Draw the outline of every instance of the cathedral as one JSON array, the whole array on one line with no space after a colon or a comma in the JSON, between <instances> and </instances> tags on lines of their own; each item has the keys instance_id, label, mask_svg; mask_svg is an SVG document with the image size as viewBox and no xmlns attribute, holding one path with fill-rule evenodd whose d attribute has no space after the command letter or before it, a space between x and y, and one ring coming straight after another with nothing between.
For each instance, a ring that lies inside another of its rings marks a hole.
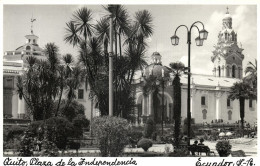
<instances>
[{"instance_id":1,"label":"cathedral","mask_svg":"<svg viewBox=\"0 0 260 166\"><path fill-rule=\"evenodd\" d=\"M227 10L222 21L222 28L218 35L218 41L214 47L213 53L209 62L214 64L212 71L212 75L191 74L191 115L196 123L208 123L220 121L226 123L234 123L240 120L239 101L237 100L232 101L228 99L229 91L230 87L236 82L241 81L243 73L243 62L244 56L241 49L237 44L237 34L232 27L232 18ZM148 117L152 117L159 124L163 118L163 122L172 122L174 114L173 109L173 92L172 81L174 77L170 72L169 67L163 66L161 62L162 55L158 52L154 52L151 56L153 62L145 68L140 76L136 76L134 83L136 88L134 94L137 106L135 112L136 122L141 123ZM3 113L5 119L16 120L21 120L25 118L27 113L27 107L23 99L19 99L16 89L17 76L22 75L26 68L25 58L30 55L36 56L38 58L45 58L43 50L38 44L39 37L34 34L32 29L30 34L25 36L26 43L13 51L5 51L3 61ZM78 91L77 101L85 106L85 116L90 120L95 116L99 116L99 111L94 102L88 99L89 92L83 85ZM144 95L142 88L146 79L152 75L157 78L163 78L165 85L163 89L159 88L157 94L152 91ZM252 124L257 123L257 106L255 100L246 100L245 105L245 122ZM181 95L181 115L183 121L187 116L187 75L181 75L181 82L182 86Z\"/></svg>"},{"instance_id":2,"label":"cathedral","mask_svg":"<svg viewBox=\"0 0 260 166\"><path fill-rule=\"evenodd\" d=\"M229 91L230 87L236 82L241 81L243 73L243 65L242 65L244 57L242 51L244 50L237 45L237 34L232 27L232 18L228 11L227 11L222 21L223 26L217 37L218 37L218 42L214 47L213 54L211 57L211 61L214 65L212 71L212 75L203 75L191 73L191 116L195 121L195 123L203 123L222 122L228 124L234 123L240 121L239 100L233 100L228 99ZM171 75L168 67L162 65L161 60L162 56L158 52L154 52L151 57L153 62L142 72L142 76L138 79L137 83L140 87L136 89L136 98L138 118L143 119L141 118L152 117L157 123L162 121L166 122L172 122L174 116L173 107L173 87L171 86L174 76ZM145 95L144 96L142 87L146 79L151 75L159 79L163 78L167 80L164 89L160 88L159 92L155 96L153 91ZM255 100L245 100L245 120L247 123L254 124L257 122L257 108ZM187 75L181 75L181 82L182 86L181 95L181 116L183 121L187 116L187 84L188 80Z\"/></svg>"}]
</instances>

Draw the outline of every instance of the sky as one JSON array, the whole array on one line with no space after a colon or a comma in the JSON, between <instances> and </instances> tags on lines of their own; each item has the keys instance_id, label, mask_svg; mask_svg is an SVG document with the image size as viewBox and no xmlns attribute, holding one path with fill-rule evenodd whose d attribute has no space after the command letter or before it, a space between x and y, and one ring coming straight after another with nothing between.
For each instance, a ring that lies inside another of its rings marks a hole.
<instances>
[{"instance_id":1,"label":"sky","mask_svg":"<svg viewBox=\"0 0 260 166\"><path fill-rule=\"evenodd\" d=\"M150 12L153 18L153 27L154 31L152 36L147 40L148 44L146 55L148 64L151 62L150 57L155 50L162 55L162 61L163 65L168 66L170 62L182 61L187 66L188 56L187 33L184 27L177 30L177 34L180 38L180 42L178 46L172 46L170 39L177 27L182 24L187 25L189 28L193 22L200 21L204 23L205 28L209 33L208 39L204 41L204 45L200 47L195 46L195 38L199 35L195 28L192 32L191 59L191 67L192 73L205 74L212 75L213 64L211 61L212 52L217 41L218 32L222 29L222 20L227 9L227 5L124 5L132 18L137 11L146 9ZM83 6L81 5L4 5L3 10L3 51L11 51L24 44L25 40L24 36L30 33L30 28L31 24L30 20L32 16L37 19L33 26L34 34L40 37L38 44L42 47L49 42L53 42L60 47L60 54L72 53L76 58L77 54L77 49L66 43L63 40L65 33L65 23L71 20L73 12ZM233 28L238 35L238 45L244 49L243 53L245 56L243 63L244 70L249 61L255 61L257 54L257 12L256 5L245 5L241 6L233 5L228 5L229 11L233 19ZM93 23L102 17L107 14L101 5L88 5L86 6L93 11Z\"/></svg>"}]
</instances>

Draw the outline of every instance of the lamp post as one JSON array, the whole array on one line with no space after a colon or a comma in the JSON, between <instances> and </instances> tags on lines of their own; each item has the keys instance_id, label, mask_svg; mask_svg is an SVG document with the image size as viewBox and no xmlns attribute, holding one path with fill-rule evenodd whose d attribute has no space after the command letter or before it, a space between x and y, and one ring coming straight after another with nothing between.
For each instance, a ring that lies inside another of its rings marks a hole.
<instances>
[{"instance_id":1,"label":"lamp post","mask_svg":"<svg viewBox=\"0 0 260 166\"><path fill-rule=\"evenodd\" d=\"M110 39L109 56L109 116L113 116L113 15L114 5L108 5L108 8L110 12L110 32L109 30Z\"/></svg>"},{"instance_id":2,"label":"lamp post","mask_svg":"<svg viewBox=\"0 0 260 166\"><path fill-rule=\"evenodd\" d=\"M190 144L190 136L191 120L190 103L190 78L191 74L190 59L190 54L191 36L191 31L194 27L198 30L199 34L199 35L195 40L197 46L201 46L203 45L203 41L207 39L208 33L204 28L204 24L202 22L198 21L196 21L189 28L185 25L181 25L177 27L174 34L171 38L171 42L174 46L178 45L179 41L179 37L176 34L177 30L181 27L185 27L187 30L187 35L188 53L188 86L187 103L187 117L188 133L188 137L187 142L189 146ZM198 23L202 25L203 29L201 30L199 30L198 26L195 24L199 24Z\"/></svg>"}]
</instances>

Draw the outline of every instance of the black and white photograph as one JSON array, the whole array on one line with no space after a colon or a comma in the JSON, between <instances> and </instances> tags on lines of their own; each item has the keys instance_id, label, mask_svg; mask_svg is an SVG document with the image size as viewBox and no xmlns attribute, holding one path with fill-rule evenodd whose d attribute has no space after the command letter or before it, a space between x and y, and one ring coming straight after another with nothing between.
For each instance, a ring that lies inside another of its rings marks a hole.
<instances>
[{"instance_id":1,"label":"black and white photograph","mask_svg":"<svg viewBox=\"0 0 260 166\"><path fill-rule=\"evenodd\" d=\"M258 155L257 104L257 30L257 4L108 4L109 1L102 4L36 4L14 4L3 3L2 38L2 102L1 106L2 112L2 155L5 160L4 165L15 165L10 158L25 157L35 158L35 166L41 157L60 157L81 158L83 166L85 157L125 157L131 161L138 157L169 158L173 160L180 157L185 157L202 160L208 157L213 161L212 157L236 157L256 159ZM248 160L248 165L253 164Z\"/></svg>"}]
</instances>

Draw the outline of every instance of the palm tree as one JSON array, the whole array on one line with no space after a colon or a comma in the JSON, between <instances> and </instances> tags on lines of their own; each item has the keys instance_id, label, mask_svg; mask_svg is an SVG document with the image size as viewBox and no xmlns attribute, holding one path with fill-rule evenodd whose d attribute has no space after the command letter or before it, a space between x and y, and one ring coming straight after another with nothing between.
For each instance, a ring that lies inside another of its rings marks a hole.
<instances>
[{"instance_id":1,"label":"palm tree","mask_svg":"<svg viewBox=\"0 0 260 166\"><path fill-rule=\"evenodd\" d=\"M64 63L64 65L59 65L58 68L58 75L59 79L58 77L60 93L58 101L57 110L56 108L55 116L59 115L58 114L58 110L59 112L62 97L63 93L63 90L66 88L67 84L67 79L72 76L72 72L73 70L71 66L72 62L73 64L73 59L71 54L66 54L66 55L62 57L62 59Z\"/></svg>"},{"instance_id":2,"label":"palm tree","mask_svg":"<svg viewBox=\"0 0 260 166\"><path fill-rule=\"evenodd\" d=\"M74 22L78 32L82 37L83 35L83 39L85 43L87 42L87 38L91 36L93 31L94 26L90 23L92 20L92 12L86 7L84 7L76 11L73 15L73 22Z\"/></svg>"},{"instance_id":3,"label":"palm tree","mask_svg":"<svg viewBox=\"0 0 260 166\"><path fill-rule=\"evenodd\" d=\"M20 99L23 98L29 107L32 114L34 120L44 120L52 115L52 111L54 107L54 101L59 94L59 87L58 74L57 70L60 63L58 59L58 47L53 43L47 43L44 50L46 57L47 55L47 60L37 60L36 57L30 56L26 58L28 65L28 70L24 74L24 75L18 78L17 87L17 91L19 95Z\"/></svg>"},{"instance_id":4,"label":"palm tree","mask_svg":"<svg viewBox=\"0 0 260 166\"><path fill-rule=\"evenodd\" d=\"M228 97L229 99L233 100L238 99L239 101L240 106L240 110L241 126L244 135L244 122L245 110L244 111L245 104L245 100L251 98L254 94L252 87L246 82L244 81L241 82L238 82L234 83L234 84L231 88L229 92L230 93Z\"/></svg>"},{"instance_id":5,"label":"palm tree","mask_svg":"<svg viewBox=\"0 0 260 166\"><path fill-rule=\"evenodd\" d=\"M170 66L175 77L174 78L172 83L173 87L173 95L174 101L173 105L174 111L173 109L174 115L174 119L175 123L174 130L175 146L178 147L179 145L180 126L181 122L181 88L180 77L186 69L186 68L183 63L179 62L174 62L176 63L170 63Z\"/></svg>"},{"instance_id":6,"label":"palm tree","mask_svg":"<svg viewBox=\"0 0 260 166\"><path fill-rule=\"evenodd\" d=\"M254 99L257 99L257 60L255 60L255 64L254 64L251 62L248 63L248 65L245 70L246 77L243 79L247 82L254 88L254 92L256 93L255 96L256 98Z\"/></svg>"},{"instance_id":7,"label":"palm tree","mask_svg":"<svg viewBox=\"0 0 260 166\"><path fill-rule=\"evenodd\" d=\"M97 21L97 24L95 26L97 38L100 43L103 43L103 49L105 54L109 53L108 52L108 48L109 36L109 24L107 20L108 19L102 18L101 17L100 21Z\"/></svg>"},{"instance_id":8,"label":"palm tree","mask_svg":"<svg viewBox=\"0 0 260 166\"><path fill-rule=\"evenodd\" d=\"M124 36L129 31L129 27L130 21L129 16L127 10L123 7L125 6L119 5L114 5L114 7L112 8L110 8L107 6L103 8L110 13L112 13L113 23L114 30L115 48L115 54L117 57L117 39L119 36L119 43L120 57L122 54L121 50L122 48L121 41L121 37L122 33ZM107 21L110 17L110 15L107 15L106 17Z\"/></svg>"},{"instance_id":9,"label":"palm tree","mask_svg":"<svg viewBox=\"0 0 260 166\"><path fill-rule=\"evenodd\" d=\"M113 8L109 8L109 6L103 7L110 13L112 13L113 25L114 32L115 52L115 64L117 64L117 60L118 60L117 56L117 52L118 46L117 42L118 36L119 38L119 43L120 57L122 53L121 39L121 34L126 34L126 31L128 31L129 23L129 18L127 10L121 5L113 5ZM115 112L118 112L118 102L120 102L116 96L118 96L117 92L118 94L117 88L114 88L116 89L114 93L115 93L114 98L115 96L115 105L114 103L115 108ZM117 78L118 72L117 68L115 68L115 77ZM115 86L117 87L118 85L118 80L119 79L115 79ZM106 19L110 19L111 15L109 14ZM120 87L119 89L119 96L120 94Z\"/></svg>"},{"instance_id":10,"label":"palm tree","mask_svg":"<svg viewBox=\"0 0 260 166\"><path fill-rule=\"evenodd\" d=\"M129 82L132 82L135 71L142 68L146 65L144 58L144 55L146 51L146 44L144 40L145 39L151 36L153 32L152 17L150 13L146 10L142 10L144 11L139 11L135 13L135 18L134 23L131 27L132 31L128 31L127 34L128 37L124 44L128 44L126 53L130 58L130 68L128 78Z\"/></svg>"},{"instance_id":11,"label":"palm tree","mask_svg":"<svg viewBox=\"0 0 260 166\"><path fill-rule=\"evenodd\" d=\"M144 96L148 96L151 92L153 96L153 102L154 114L156 114L158 105L157 99L156 101L158 94L159 96L159 92L160 86L162 84L158 84L158 80L156 76L151 75L147 78L145 78L144 84L142 88L142 91ZM153 119L156 123L157 119L156 116L152 117L155 119Z\"/></svg>"}]
</instances>

